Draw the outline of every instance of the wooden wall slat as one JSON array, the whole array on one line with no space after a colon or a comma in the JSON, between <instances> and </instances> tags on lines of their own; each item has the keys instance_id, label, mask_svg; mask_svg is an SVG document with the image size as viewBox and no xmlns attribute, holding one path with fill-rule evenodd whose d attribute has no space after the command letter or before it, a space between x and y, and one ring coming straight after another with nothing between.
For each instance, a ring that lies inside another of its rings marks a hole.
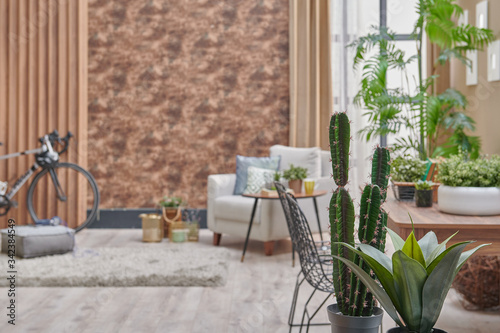
<instances>
[{"instance_id":1,"label":"wooden wall slat","mask_svg":"<svg viewBox=\"0 0 500 333\"><path fill-rule=\"evenodd\" d=\"M7 134L7 111L8 101L7 103L8 81L8 21L9 17L8 0L0 0L0 142L6 144ZM7 181L7 169L4 162L0 168L0 181ZM0 154L3 154L6 150L5 146L0 146Z\"/></svg>"},{"instance_id":2,"label":"wooden wall slat","mask_svg":"<svg viewBox=\"0 0 500 333\"><path fill-rule=\"evenodd\" d=\"M62 159L87 167L87 59L88 53L87 21L88 0L0 0L0 140L6 145L0 148L0 155L31 149L39 147L38 138L56 129L64 136L69 130L76 134L69 152ZM78 211L86 201L86 192L84 186L78 186L75 176L65 175L61 182L72 184L69 193L75 201L69 206L58 207L55 201L46 199L56 195L52 185L44 184L36 197L35 208L46 216L59 215L73 226L77 218L83 217L84 213ZM34 161L34 155L0 161L0 180L10 180L9 185L30 167ZM27 184L14 198L19 204L18 209L12 209L7 217L0 217L0 227L6 227L7 218L14 218L18 224L31 223L26 205Z\"/></svg>"},{"instance_id":3,"label":"wooden wall slat","mask_svg":"<svg viewBox=\"0 0 500 333\"><path fill-rule=\"evenodd\" d=\"M15 0L10 0L9 5L9 16L8 47L9 51L8 60L9 65L8 86L8 108L7 119L8 127L7 129L8 137L6 141L7 153L17 151L17 131L18 127L17 122L17 115L18 111L17 104L17 90L18 86L17 82L18 78L17 68L17 58L18 41L17 43L19 14L18 11L18 2ZM11 180L13 176L11 170L17 170L17 162L14 158L7 161L8 179ZM16 220L19 220L19 211L17 210L12 214Z\"/></svg>"}]
</instances>

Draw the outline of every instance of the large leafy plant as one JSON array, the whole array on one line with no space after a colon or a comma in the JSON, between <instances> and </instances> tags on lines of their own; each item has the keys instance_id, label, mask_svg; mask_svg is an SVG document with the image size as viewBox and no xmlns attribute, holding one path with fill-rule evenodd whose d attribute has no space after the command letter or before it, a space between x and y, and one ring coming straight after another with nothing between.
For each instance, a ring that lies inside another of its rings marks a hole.
<instances>
[{"instance_id":1,"label":"large leafy plant","mask_svg":"<svg viewBox=\"0 0 500 333\"><path fill-rule=\"evenodd\" d=\"M403 128L407 128L408 136L397 139L394 148L403 152L418 151L420 158L424 160L431 156L449 156L458 152L459 147L474 158L478 156L480 148L479 138L467 135L466 132L475 130L473 119L466 115L467 100L463 94L451 88L443 92L438 92L436 86L438 68L453 59L457 59L465 64L471 65L465 53L474 50L480 50L495 38L490 29L482 29L469 25L458 25L455 21L463 12L462 8L452 0L418 0L416 9L418 16L411 37L416 46L417 55L407 56L404 51L396 47L394 34L386 28L374 28L373 32L360 38L350 45L356 48L354 62L355 69L363 64L361 87L355 98L355 102L365 109L370 124L360 132L369 140L374 135L396 134ZM424 79L422 61L422 47L424 30L429 42L439 47L440 52L436 58L430 60L433 65L432 74ZM387 74L388 70L398 70L402 72L401 88L388 89L387 84ZM408 67L416 62L418 67L418 78L408 78ZM451 132L451 136L443 144L439 140L442 135ZM416 82L416 91L410 91L410 82Z\"/></svg>"},{"instance_id":2,"label":"large leafy plant","mask_svg":"<svg viewBox=\"0 0 500 333\"><path fill-rule=\"evenodd\" d=\"M449 186L480 187L500 187L500 156L496 155L491 156L490 158L482 157L475 160L466 160L462 154L459 154L451 157L440 163L438 175L438 180L443 184Z\"/></svg>"},{"instance_id":3,"label":"large leafy plant","mask_svg":"<svg viewBox=\"0 0 500 333\"><path fill-rule=\"evenodd\" d=\"M426 170L426 162L423 161L417 158L413 158L409 156L398 156L392 161L391 166L391 175L393 181L402 182L416 182L421 179L424 174Z\"/></svg>"},{"instance_id":4,"label":"large leafy plant","mask_svg":"<svg viewBox=\"0 0 500 333\"><path fill-rule=\"evenodd\" d=\"M446 296L458 271L470 256L480 248L490 244L484 244L467 251L463 252L464 248L472 242L468 241L458 243L446 248L446 244L454 235L439 244L436 235L431 231L417 242L413 231L405 241L394 232L388 229L394 244L395 252L391 258L371 246L364 244L359 245L359 250L348 244L341 244L361 257L375 273L379 281L380 285L368 274L355 263L344 257L333 256L345 263L373 293L387 313L399 326L407 328L410 332L427 333L431 332L440 314Z\"/></svg>"}]
</instances>

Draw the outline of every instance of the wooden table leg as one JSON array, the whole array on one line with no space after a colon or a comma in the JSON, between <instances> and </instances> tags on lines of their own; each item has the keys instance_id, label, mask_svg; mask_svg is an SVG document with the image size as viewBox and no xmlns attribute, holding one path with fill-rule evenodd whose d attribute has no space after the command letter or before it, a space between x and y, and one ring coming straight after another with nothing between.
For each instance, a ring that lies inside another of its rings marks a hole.
<instances>
[{"instance_id":1,"label":"wooden table leg","mask_svg":"<svg viewBox=\"0 0 500 333\"><path fill-rule=\"evenodd\" d=\"M241 262L243 262L247 247L250 234L253 222L256 209L259 198L255 198L255 200L251 215L250 221L248 229L247 234L245 241L244 247L241 259Z\"/></svg>"}]
</instances>

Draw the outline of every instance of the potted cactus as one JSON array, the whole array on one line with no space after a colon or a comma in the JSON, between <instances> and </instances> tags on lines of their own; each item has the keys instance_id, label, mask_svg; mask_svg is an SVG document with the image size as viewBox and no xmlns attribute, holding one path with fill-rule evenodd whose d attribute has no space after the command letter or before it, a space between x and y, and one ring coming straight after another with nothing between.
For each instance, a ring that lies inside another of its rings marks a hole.
<instances>
[{"instance_id":1,"label":"potted cactus","mask_svg":"<svg viewBox=\"0 0 500 333\"><path fill-rule=\"evenodd\" d=\"M332 325L332 331L347 333L366 332L364 333L377 332L382 320L383 311L375 305L375 299L365 286L340 258L354 262L368 274L372 272L360 256L354 254L337 242L342 242L355 247L354 234L355 215L353 201L345 187L348 181L349 149L350 143L350 123L346 113L336 113L331 117L330 128L330 147L332 159L333 175L337 188L331 199L329 211L331 230L331 251L333 258L333 281L336 292L337 303L327 306L329 318ZM362 195L360 205L358 237L360 242L384 252L387 220L387 213L380 207L385 200L390 170L390 155L388 149L377 147L374 153L372 163L371 183L365 186ZM375 280L375 275L371 275Z\"/></svg>"}]
</instances>

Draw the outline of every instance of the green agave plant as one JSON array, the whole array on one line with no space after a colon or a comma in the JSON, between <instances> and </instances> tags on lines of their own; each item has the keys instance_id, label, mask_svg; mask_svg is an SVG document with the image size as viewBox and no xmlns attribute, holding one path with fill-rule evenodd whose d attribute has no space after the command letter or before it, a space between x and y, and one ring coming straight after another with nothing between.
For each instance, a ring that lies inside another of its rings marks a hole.
<instances>
[{"instance_id":1,"label":"green agave plant","mask_svg":"<svg viewBox=\"0 0 500 333\"><path fill-rule=\"evenodd\" d=\"M370 290L388 314L400 327L404 327L411 332L426 333L431 332L440 314L446 296L457 273L469 257L480 248L490 244L484 244L470 250L463 252L464 248L473 241L461 242L446 248L446 244L456 233L439 245L436 236L432 230L417 242L413 231L405 241L393 231L388 229L394 244L395 252L391 259L382 252L367 244L359 244L358 250L347 243L340 243L359 255L368 265L377 276L381 286L365 271L348 259L336 256L332 256L342 261L351 269Z\"/></svg>"}]
</instances>

